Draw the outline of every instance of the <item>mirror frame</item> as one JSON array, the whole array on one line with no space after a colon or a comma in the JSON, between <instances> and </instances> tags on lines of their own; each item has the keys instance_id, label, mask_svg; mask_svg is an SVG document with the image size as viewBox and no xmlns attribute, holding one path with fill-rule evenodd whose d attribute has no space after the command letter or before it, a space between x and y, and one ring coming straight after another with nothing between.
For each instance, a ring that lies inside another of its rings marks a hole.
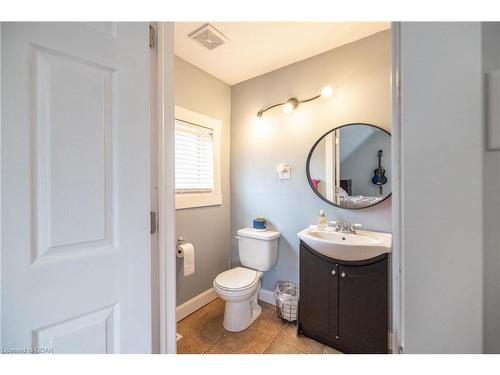
<instances>
[{"instance_id":1,"label":"mirror frame","mask_svg":"<svg viewBox=\"0 0 500 375\"><path fill-rule=\"evenodd\" d=\"M309 166L313 153L318 144L329 134L334 131L348 126L359 125L371 126L372 127L382 131L392 138L391 133L385 129L373 124L358 122L360 123L350 123L339 126L334 128L330 130L324 134L314 143L309 152L306 163L306 174L308 183L311 188L316 195L321 199L327 203L335 207L343 209L352 210L359 210L369 208L377 205L383 202L389 198L392 194L392 178L391 181L391 192L380 201L370 205L363 207L358 207L354 208L348 207L343 207L332 202L318 192L314 187L311 181ZM392 162L392 151L391 153L391 164Z\"/></svg>"}]
</instances>

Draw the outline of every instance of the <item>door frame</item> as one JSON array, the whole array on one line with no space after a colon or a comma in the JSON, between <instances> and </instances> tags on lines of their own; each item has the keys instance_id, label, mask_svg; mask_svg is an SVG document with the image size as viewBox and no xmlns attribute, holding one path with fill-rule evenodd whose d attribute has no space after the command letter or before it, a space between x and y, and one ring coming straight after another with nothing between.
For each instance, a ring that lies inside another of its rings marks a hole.
<instances>
[{"instance_id":1,"label":"door frame","mask_svg":"<svg viewBox=\"0 0 500 375\"><path fill-rule=\"evenodd\" d=\"M404 316L403 303L404 299L403 278L403 250L402 243L403 235L403 213L401 189L400 188L402 180L403 171L401 163L401 142L403 129L402 128L401 105L400 88L401 84L400 65L400 52L401 48L400 44L401 22L391 22L391 94L392 116L392 135L391 139L392 155L392 243L391 266L391 278L390 283L391 287L390 320L389 325L391 334L390 341L393 355L403 353L404 343Z\"/></svg>"},{"instance_id":2,"label":"door frame","mask_svg":"<svg viewBox=\"0 0 500 375\"><path fill-rule=\"evenodd\" d=\"M175 216L174 119L174 86L175 60L172 22L159 22L158 27L158 118L162 120L158 122L159 143L158 147L159 215L160 261L159 277L160 281L160 353L176 353L176 267L175 244ZM391 22L391 76L392 132L391 141L392 151L392 237L391 273L390 320L390 343L393 355L402 353L404 348L403 271L403 255L402 240L403 236L401 194L400 186L403 172L400 157L402 128L400 87L401 83L400 70L400 22Z\"/></svg>"},{"instance_id":3,"label":"door frame","mask_svg":"<svg viewBox=\"0 0 500 375\"><path fill-rule=\"evenodd\" d=\"M159 255L159 334L160 354L176 354L176 278L175 223L175 204L174 123L174 81L175 65L174 42L174 22L158 22L156 31L157 39L157 57L158 61L157 68L158 90L157 94L158 106L158 172L158 217Z\"/></svg>"}]
</instances>

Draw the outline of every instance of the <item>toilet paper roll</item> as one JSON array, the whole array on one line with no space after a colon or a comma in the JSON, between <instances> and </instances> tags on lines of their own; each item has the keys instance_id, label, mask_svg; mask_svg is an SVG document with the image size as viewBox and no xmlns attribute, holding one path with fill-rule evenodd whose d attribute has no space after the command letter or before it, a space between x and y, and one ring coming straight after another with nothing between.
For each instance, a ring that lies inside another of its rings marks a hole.
<instances>
[{"instance_id":1,"label":"toilet paper roll","mask_svg":"<svg viewBox=\"0 0 500 375\"><path fill-rule=\"evenodd\" d=\"M184 243L180 245L179 246L182 254L179 254L179 250L178 252L178 256L183 258L184 277L193 274L195 271L194 246L190 243Z\"/></svg>"}]
</instances>

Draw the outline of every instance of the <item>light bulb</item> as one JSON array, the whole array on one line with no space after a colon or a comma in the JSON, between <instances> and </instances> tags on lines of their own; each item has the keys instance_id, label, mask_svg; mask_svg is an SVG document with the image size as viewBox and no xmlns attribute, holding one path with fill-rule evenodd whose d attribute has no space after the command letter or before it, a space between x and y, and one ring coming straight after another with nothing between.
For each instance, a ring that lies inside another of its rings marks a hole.
<instances>
[{"instance_id":1,"label":"light bulb","mask_svg":"<svg viewBox=\"0 0 500 375\"><path fill-rule=\"evenodd\" d=\"M262 115L263 117L263 112L261 109L256 115L253 121L254 124L257 125L261 124L263 122Z\"/></svg>"},{"instance_id":2,"label":"light bulb","mask_svg":"<svg viewBox=\"0 0 500 375\"><path fill-rule=\"evenodd\" d=\"M298 107L299 103L299 101L295 98L291 98L284 104L283 111L286 114L288 114L292 112Z\"/></svg>"},{"instance_id":3,"label":"light bulb","mask_svg":"<svg viewBox=\"0 0 500 375\"><path fill-rule=\"evenodd\" d=\"M292 104L290 103L286 103L283 108L283 112L286 114L290 114L289 113L293 112L294 109Z\"/></svg>"},{"instance_id":4,"label":"light bulb","mask_svg":"<svg viewBox=\"0 0 500 375\"><path fill-rule=\"evenodd\" d=\"M333 92L332 88L329 86L325 86L321 91L321 96L325 98L327 98L331 96Z\"/></svg>"}]
</instances>

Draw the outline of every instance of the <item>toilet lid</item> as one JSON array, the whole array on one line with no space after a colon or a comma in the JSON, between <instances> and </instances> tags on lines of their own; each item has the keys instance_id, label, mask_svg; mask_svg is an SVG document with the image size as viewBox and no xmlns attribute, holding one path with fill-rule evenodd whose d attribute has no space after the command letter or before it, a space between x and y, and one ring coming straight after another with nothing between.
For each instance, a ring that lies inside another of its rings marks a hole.
<instances>
[{"instance_id":1,"label":"toilet lid","mask_svg":"<svg viewBox=\"0 0 500 375\"><path fill-rule=\"evenodd\" d=\"M215 283L219 286L224 289L233 290L239 290L244 289L250 286L255 282L258 277L258 273L257 271L241 267L236 267L236 268L225 271L218 275L215 280Z\"/></svg>"}]
</instances>

